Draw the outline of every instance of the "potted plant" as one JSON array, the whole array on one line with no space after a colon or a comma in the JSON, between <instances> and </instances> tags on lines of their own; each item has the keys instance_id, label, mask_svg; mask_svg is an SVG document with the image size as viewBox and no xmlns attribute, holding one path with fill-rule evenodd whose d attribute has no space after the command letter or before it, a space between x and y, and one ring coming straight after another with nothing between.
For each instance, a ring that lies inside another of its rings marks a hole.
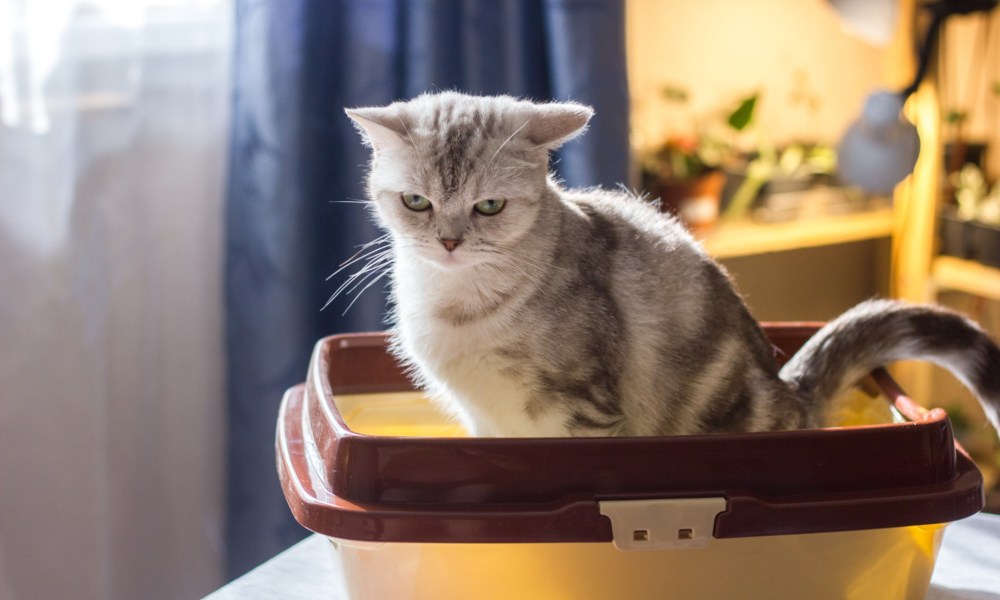
<instances>
[{"instance_id":1,"label":"potted plant","mask_svg":"<svg viewBox=\"0 0 1000 600\"><path fill-rule=\"evenodd\" d=\"M832 180L836 164L836 151L831 145L802 140L778 147L765 135L759 133L755 151L747 156L741 168L729 177L737 183L731 186L732 192L722 217L725 221L744 217L762 196L800 193ZM821 94L810 84L808 71L797 69L792 72L790 90L787 97L786 120L798 122L800 136L813 131L820 118L818 113L822 103Z\"/></svg>"},{"instance_id":2,"label":"potted plant","mask_svg":"<svg viewBox=\"0 0 1000 600\"><path fill-rule=\"evenodd\" d=\"M969 110L960 106L951 106L942 113L942 120L950 140L944 144L944 166L947 177L944 179L945 195L950 196L957 190L952 186L955 178L965 165L970 164L976 165L981 169L985 167L985 158L988 151L988 144L984 141L971 141L967 139L966 130L971 117ZM995 100L1000 100L1000 80L993 80L988 84L984 84L985 92Z\"/></svg>"},{"instance_id":3,"label":"potted plant","mask_svg":"<svg viewBox=\"0 0 1000 600\"><path fill-rule=\"evenodd\" d=\"M956 189L952 185L955 175L959 173L965 165L972 164L983 168L987 145L983 142L972 142L966 139L965 129L970 117L968 111L960 108L950 108L943 113L942 120L950 134L951 141L944 143L943 154L946 177L944 181L946 188L945 193L949 195L955 193Z\"/></svg>"},{"instance_id":4,"label":"potted plant","mask_svg":"<svg viewBox=\"0 0 1000 600\"><path fill-rule=\"evenodd\" d=\"M700 231L709 228L717 221L721 196L726 177L723 167L735 158L735 150L731 138L750 124L759 95L755 93L739 100L734 109L723 113L725 117L721 122L690 116L693 132L674 132L641 158L643 186L653 197L659 198L661 209L676 214L691 229ZM664 86L661 91L661 99L680 110L688 111L689 95L684 88L677 86Z\"/></svg>"},{"instance_id":5,"label":"potted plant","mask_svg":"<svg viewBox=\"0 0 1000 600\"><path fill-rule=\"evenodd\" d=\"M801 191L815 186L821 178L831 178L836 165L836 153L832 147L822 144L806 144L796 143L790 144L779 150L766 139L760 142L757 152L746 162L739 185L735 189L722 218L726 220L732 220L740 218L747 213L759 196L763 193L776 194Z\"/></svg>"},{"instance_id":6,"label":"potted plant","mask_svg":"<svg viewBox=\"0 0 1000 600\"><path fill-rule=\"evenodd\" d=\"M941 253L977 261L1000 269L1000 181L990 189L981 170L977 165L966 163L959 172L950 176L951 184L955 191L955 205L944 207L941 216Z\"/></svg>"}]
</instances>

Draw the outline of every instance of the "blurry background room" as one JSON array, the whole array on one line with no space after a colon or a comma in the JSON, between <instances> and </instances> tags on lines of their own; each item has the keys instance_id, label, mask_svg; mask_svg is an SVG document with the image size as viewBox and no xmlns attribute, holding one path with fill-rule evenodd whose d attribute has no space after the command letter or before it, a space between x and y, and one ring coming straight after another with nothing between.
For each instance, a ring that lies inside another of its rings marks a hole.
<instances>
[{"instance_id":1,"label":"blurry background room","mask_svg":"<svg viewBox=\"0 0 1000 600\"><path fill-rule=\"evenodd\" d=\"M311 347L323 335L385 328L385 280L360 278L354 291L325 304L352 271L329 276L377 233L362 202L366 151L342 108L386 103L438 90L582 101L597 109L589 131L555 155L552 167L568 186L624 186L663 200L729 270L759 319L824 320L873 295L942 302L969 313L995 334L1000 330L1000 243L992 254L985 239L1000 231L1000 19L994 13L952 18L935 47L937 59L906 109L924 141L915 174L890 194L870 195L844 184L837 172L836 145L874 88L900 89L911 81L926 16L914 0L890 1L884 44L861 38L828 0L721 1L620 0L0 0L0 455L0 600L201 597L305 537L284 502L274 467L274 425L283 391L304 379ZM949 407L961 437L995 489L1000 449L969 394L936 369L904 365L896 371L904 387L925 404Z\"/></svg>"}]
</instances>

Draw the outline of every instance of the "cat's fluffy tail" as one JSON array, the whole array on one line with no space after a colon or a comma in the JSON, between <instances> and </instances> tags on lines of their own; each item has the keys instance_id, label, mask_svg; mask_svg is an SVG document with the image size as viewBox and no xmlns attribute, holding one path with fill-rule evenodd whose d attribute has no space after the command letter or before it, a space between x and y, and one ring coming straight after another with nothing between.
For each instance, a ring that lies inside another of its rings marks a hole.
<instances>
[{"instance_id":1,"label":"cat's fluffy tail","mask_svg":"<svg viewBox=\"0 0 1000 600\"><path fill-rule=\"evenodd\" d=\"M883 300L874 300L859 304L822 328L802 347L780 371L780 377L796 389L798 393L816 408L854 384L873 369L895 361L911 359L929 361L946 368L976 394L993 426L1000 433L1000 349L980 327L966 317L942 308Z\"/></svg>"}]
</instances>

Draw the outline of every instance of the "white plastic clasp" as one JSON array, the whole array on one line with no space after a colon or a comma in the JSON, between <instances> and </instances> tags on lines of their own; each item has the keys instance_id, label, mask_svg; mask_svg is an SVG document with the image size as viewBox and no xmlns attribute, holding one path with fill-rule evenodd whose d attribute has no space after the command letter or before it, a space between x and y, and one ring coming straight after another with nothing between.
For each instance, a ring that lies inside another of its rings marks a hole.
<instances>
[{"instance_id":1,"label":"white plastic clasp","mask_svg":"<svg viewBox=\"0 0 1000 600\"><path fill-rule=\"evenodd\" d=\"M716 516L727 509L726 499L722 498L694 498L690 499L672 499L609 501L599 501L599 512L612 521L613 543L620 550L695 548L707 546L713 538L714 527Z\"/></svg>"}]
</instances>

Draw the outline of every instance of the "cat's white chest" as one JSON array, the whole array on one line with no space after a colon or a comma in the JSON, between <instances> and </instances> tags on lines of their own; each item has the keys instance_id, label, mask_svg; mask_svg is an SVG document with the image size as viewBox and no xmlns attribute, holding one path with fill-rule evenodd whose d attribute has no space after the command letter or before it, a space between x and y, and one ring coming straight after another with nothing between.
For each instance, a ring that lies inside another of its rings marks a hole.
<instances>
[{"instance_id":1,"label":"cat's white chest","mask_svg":"<svg viewBox=\"0 0 1000 600\"><path fill-rule=\"evenodd\" d=\"M399 327L400 341L440 401L446 403L445 409L458 415L473 436L563 436L568 434L565 427L566 415L555 409L530 416L526 409L531 398L524 374L514 360L503 355L498 349L504 340L502 331L482 323L472 326L454 326L430 319L414 319L402 318Z\"/></svg>"},{"instance_id":2,"label":"cat's white chest","mask_svg":"<svg viewBox=\"0 0 1000 600\"><path fill-rule=\"evenodd\" d=\"M512 304L493 310L485 308L494 299L511 293L501 280L476 278L473 273L459 277L430 277L416 265L405 260L397 262L395 285L398 336L402 347L408 357L417 367L429 391L451 412L459 416L471 434L478 436L567 436L566 417L562 409L538 410L537 401L530 417L526 408L533 399L529 381L531 365L519 364L509 351L517 342L511 336L512 326L520 317ZM444 316L456 314L474 314L467 322Z\"/></svg>"}]
</instances>

